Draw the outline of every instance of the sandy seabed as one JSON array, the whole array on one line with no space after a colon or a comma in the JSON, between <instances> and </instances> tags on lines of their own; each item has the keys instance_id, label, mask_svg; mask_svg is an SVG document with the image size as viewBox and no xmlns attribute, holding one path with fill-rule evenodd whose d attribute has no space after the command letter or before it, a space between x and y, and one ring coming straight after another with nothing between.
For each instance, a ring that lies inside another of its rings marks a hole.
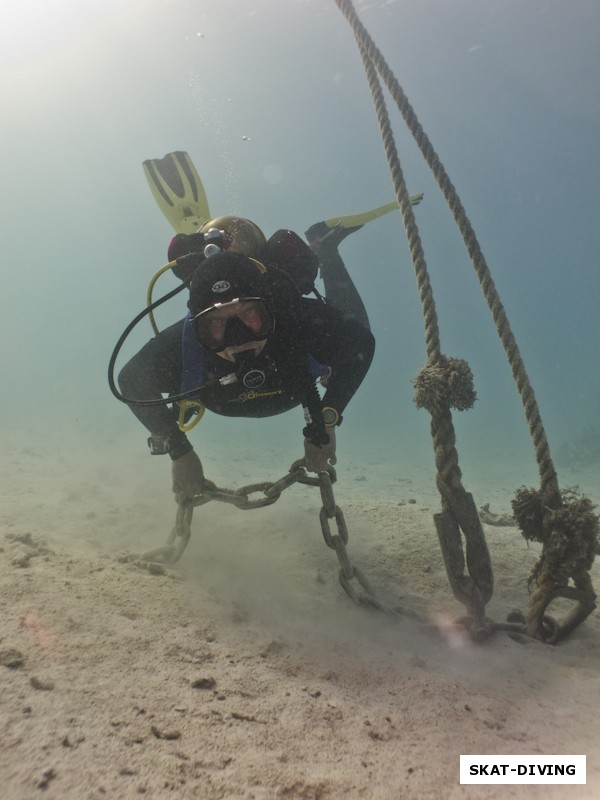
<instances>
[{"instance_id":1,"label":"sandy seabed","mask_svg":"<svg viewBox=\"0 0 600 800\"><path fill-rule=\"evenodd\" d=\"M1 613L0 618L1 684L0 793L3 799L200 798L204 800L354 800L429 800L531 798L596 798L600 796L600 614L594 613L568 640L555 647L498 635L478 646L458 634L451 623L464 612L449 590L431 515L440 507L430 472L399 465L371 465L365 472L340 466L335 492L349 528L349 553L387 604L409 612L396 618L352 604L339 585L336 554L324 545L319 524L320 494L309 486L292 486L274 506L246 512L216 502L195 510L192 541L178 566L154 570L122 559L163 543L174 520L175 506L169 491L168 467L140 453L127 462L118 444L96 451L94 459L40 443L28 449L15 441L4 448L1 471L4 494L0 536ZM587 754L587 786L459 785L459 753L500 754ZM527 606L527 577L539 550L528 546L515 528L485 526L497 584L488 614L501 621L511 609ZM510 464L474 493L477 504L505 514L518 481ZM254 475L241 452L217 480L223 486L278 479L284 471L266 463ZM600 584L597 564L591 577Z\"/></svg>"}]
</instances>

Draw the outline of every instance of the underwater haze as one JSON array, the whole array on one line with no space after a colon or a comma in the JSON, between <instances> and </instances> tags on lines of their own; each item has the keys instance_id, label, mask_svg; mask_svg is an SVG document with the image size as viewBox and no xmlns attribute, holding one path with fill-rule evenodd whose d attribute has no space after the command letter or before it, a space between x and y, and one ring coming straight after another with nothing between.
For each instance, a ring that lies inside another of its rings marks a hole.
<instances>
[{"instance_id":1,"label":"underwater haze","mask_svg":"<svg viewBox=\"0 0 600 800\"><path fill-rule=\"evenodd\" d=\"M127 323L143 307L148 279L165 261L171 231L149 192L140 164L178 149L188 151L201 174L213 214L237 213L255 220L268 235L282 226L301 232L318 220L365 210L394 199L393 188L367 83L351 29L333 0L6 0L0 37L0 98L4 117L1 196L3 429L18 441L86 450L92 464L97 447L107 448L115 462L137 449L145 458L147 432L109 392L106 374L112 348ZM529 372L552 447L571 470L580 456L600 469L599 271L600 6L596 0L388 0L356 3L357 11L397 77L450 176L478 236ZM414 408L412 380L426 359L422 315L400 215L393 213L371 223L343 243L342 254L370 313L377 349L372 369L347 411L339 436L339 459L400 465L433 464L427 414ZM444 353L470 362L479 399L474 410L454 415L462 470L497 459L514 463L516 484L535 482L536 466L523 414L501 346L453 219L417 148L389 100L399 153L410 193L425 192L416 213L437 305ZM302 413L293 411L273 420L224 421L208 414L191 438L207 465L226 470L227 449L243 437L255 447L286 442L274 455L278 475L301 450ZM152 334L145 320L125 345L120 365ZM157 316L161 325L183 316L185 302L182 294ZM583 489L597 498L600 481L587 477ZM165 501L169 503L168 467L165 463Z\"/></svg>"},{"instance_id":2,"label":"underwater haze","mask_svg":"<svg viewBox=\"0 0 600 800\"><path fill-rule=\"evenodd\" d=\"M566 503L553 520L551 548L525 538L510 513L516 489L541 485L535 454L509 365L452 213L390 97L384 93L408 191L425 195L414 210L435 299L443 354L469 362L477 395L473 410L452 413L462 481L480 511L484 540L451 476L466 542L468 577L462 565L461 534L441 510L428 413L414 404L414 380L427 358L423 313L402 221L397 210L372 221L343 240L339 250L364 300L376 341L374 360L337 433L335 501L327 484L289 486L278 503L247 512L223 502L176 508L169 458L149 455L146 430L109 389L108 364L121 333L145 306L148 283L165 261L173 232L148 189L141 162L186 150L202 178L212 215L239 214L256 222L268 236L285 227L302 235L313 223L365 211L394 200L394 189L365 72L352 30L334 0L3 0L0 27L2 342L0 570L0 795L3 800L129 798L239 800L447 800L501 797L595 800L600 796L600 614L591 612L600 563L591 564L596 518L587 505L600 501L600 191L600 1L584 0L355 0L356 11L399 81L447 172L477 235L534 388ZM210 481L256 501L304 455L302 409L269 418L235 419L207 413L188 435ZM459 786L459 754L510 753L548 765L587 753L587 783L568 795L561 786L516 790ZM539 635L556 648L527 636L523 626L503 623L516 608L538 621L540 568L558 582L576 581L581 593L548 591ZM154 334L144 318L125 342L116 365L118 371ZM155 313L160 328L185 316L183 291ZM176 564L159 561L170 530L184 550ZM521 522L530 508L536 523L537 495L521 490ZM155 299L180 285L168 271L153 290ZM586 495L576 507L566 489L576 486Z\"/></svg>"}]
</instances>

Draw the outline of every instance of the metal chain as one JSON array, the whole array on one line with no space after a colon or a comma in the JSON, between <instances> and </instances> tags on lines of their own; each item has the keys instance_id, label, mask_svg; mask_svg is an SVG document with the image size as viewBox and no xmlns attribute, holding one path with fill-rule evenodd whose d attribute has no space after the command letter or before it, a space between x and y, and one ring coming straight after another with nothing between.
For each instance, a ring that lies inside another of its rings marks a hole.
<instances>
[{"instance_id":1,"label":"metal chain","mask_svg":"<svg viewBox=\"0 0 600 800\"><path fill-rule=\"evenodd\" d=\"M340 507L336 505L332 485L333 481L329 471L319 472L319 483L323 505L319 515L323 537L326 545L336 552L340 566L338 575L340 583L349 597L357 604L363 604L382 609L382 605L376 597L372 588L362 572L351 564L346 547L348 540L348 532L343 513ZM353 578L357 579L359 585L363 588L363 593L357 593L354 587L350 582ZM335 519L337 534L331 534L330 519Z\"/></svg>"},{"instance_id":2,"label":"metal chain","mask_svg":"<svg viewBox=\"0 0 600 800\"><path fill-rule=\"evenodd\" d=\"M178 501L178 508L174 527L165 545L141 555L141 561L156 561L173 564L180 559L190 540L193 508L214 500L231 504L242 510L249 510L270 505L277 501L283 492L296 483L320 487L322 506L319 516L323 537L327 546L335 551L340 565L339 580L346 593L356 603L384 609L362 571L352 565L347 552L348 532L343 512L334 500L333 485L337 479L335 469L331 466L314 477L307 474L303 458L292 464L287 474L275 482L263 482L246 485L234 490L208 485L202 493L191 498ZM351 582L355 578L363 592L357 592ZM337 534L331 531L330 520L335 520ZM251 499L251 495L260 492L264 496Z\"/></svg>"}]
</instances>

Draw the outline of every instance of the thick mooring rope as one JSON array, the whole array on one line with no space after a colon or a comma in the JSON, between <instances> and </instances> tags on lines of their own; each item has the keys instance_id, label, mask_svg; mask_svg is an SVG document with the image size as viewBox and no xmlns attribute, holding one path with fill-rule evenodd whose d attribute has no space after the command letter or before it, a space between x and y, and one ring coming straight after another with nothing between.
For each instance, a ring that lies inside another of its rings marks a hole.
<instances>
[{"instance_id":1,"label":"thick mooring rope","mask_svg":"<svg viewBox=\"0 0 600 800\"><path fill-rule=\"evenodd\" d=\"M513 506L518 523L525 537L543 542L542 554L531 576L537 587L530 605L527 626L529 633L540 638L548 638L543 615L549 602L561 587L565 589L570 577L574 580L576 588L586 595L564 627L572 629L592 610L595 597L588 573L598 546L598 520L589 501L584 514L580 514L583 499L569 498L565 506L565 492L561 492L535 395L503 306L474 231L456 191L404 92L382 55L358 17L351 0L336 0L337 5L352 27L361 55L373 97L385 150L408 239L424 313L428 362L417 382L427 383L431 381L430 371L447 365L441 351L435 306L420 239L410 204L378 76L382 78L440 187L462 236L506 354L524 409L535 452L540 478L540 492L531 491L525 499L517 493ZM452 497L461 498L462 489L449 406L437 403L432 411L432 433L438 466L438 487L442 495L444 509L453 508ZM532 515L537 519L537 533L528 536L526 529ZM455 571L461 567L460 552L455 548ZM467 534L467 564L469 564L469 540ZM453 584L455 595L459 596L459 587ZM486 561L486 555L476 551Z\"/></svg>"},{"instance_id":2,"label":"thick mooring rope","mask_svg":"<svg viewBox=\"0 0 600 800\"><path fill-rule=\"evenodd\" d=\"M434 517L449 579L456 598L465 604L471 616L471 629L474 636L480 637L486 626L485 607L493 592L493 573L482 527L472 499L463 486L450 407L457 398L451 398L447 388L452 381L452 376L461 375L468 387L465 407L471 407L475 399L471 384L472 376L469 368L457 359L449 359L442 354L438 320L426 261L396 147L380 83L373 63L359 40L359 48L373 97L385 150L405 228L423 310L428 361L416 381L417 403L427 408L431 415L431 430L437 471L436 482L441 497L443 513ZM461 530L466 540L468 576L464 575L465 561L462 553Z\"/></svg>"},{"instance_id":3,"label":"thick mooring rope","mask_svg":"<svg viewBox=\"0 0 600 800\"><path fill-rule=\"evenodd\" d=\"M373 97L384 146L405 228L423 311L425 330L425 341L429 366L442 365L446 360L442 354L439 327L433 292L423 249L411 202L404 178L381 86L373 63L359 40L359 48ZM449 507L452 491L463 491L457 452L455 448L455 435L448 404L438 404L429 409L432 415L432 434L438 470L438 484L444 508Z\"/></svg>"},{"instance_id":4,"label":"thick mooring rope","mask_svg":"<svg viewBox=\"0 0 600 800\"><path fill-rule=\"evenodd\" d=\"M524 408L534 445L540 473L542 491L548 505L561 504L557 477L535 395L504 309L476 235L457 193L442 163L429 140L404 92L381 53L360 21L350 0L335 0L351 25L365 61L380 74L433 174L453 215L464 241L508 359ZM401 174L399 163L392 167L392 176L397 194L402 193L396 182ZM392 137L388 118L387 127L382 133L385 139Z\"/></svg>"}]
</instances>

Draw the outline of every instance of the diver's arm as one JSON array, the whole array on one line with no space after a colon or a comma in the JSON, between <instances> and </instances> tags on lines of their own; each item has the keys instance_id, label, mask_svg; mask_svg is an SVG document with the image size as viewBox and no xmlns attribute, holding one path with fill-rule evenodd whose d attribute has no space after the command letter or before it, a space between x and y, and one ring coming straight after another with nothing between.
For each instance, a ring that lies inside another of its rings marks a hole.
<instances>
[{"instance_id":1,"label":"diver's arm","mask_svg":"<svg viewBox=\"0 0 600 800\"><path fill-rule=\"evenodd\" d=\"M124 397L134 400L149 400L160 399L163 395L174 394L180 392L181 378L181 341L183 320L162 331L152 339L124 366L119 375L119 386ZM166 405L146 406L130 405L131 410L153 436L168 443L168 453L175 461L193 449L191 445L177 423L177 412Z\"/></svg>"},{"instance_id":2,"label":"diver's arm","mask_svg":"<svg viewBox=\"0 0 600 800\"><path fill-rule=\"evenodd\" d=\"M373 356L375 344L374 337L368 329L356 321L342 318L341 314L333 308L314 308L309 325L309 336L308 349L321 363L328 364L332 370L323 399L323 407L333 409L340 417L362 382L370 366Z\"/></svg>"},{"instance_id":3,"label":"diver's arm","mask_svg":"<svg viewBox=\"0 0 600 800\"><path fill-rule=\"evenodd\" d=\"M335 429L342 421L342 413L352 398L368 371L374 353L374 338L368 329L353 320L343 320L338 316L337 321L322 326L321 335L310 352L322 363L327 364L331 367L331 373L327 381L327 388L322 400L323 420L329 441L325 444L317 445L306 439L304 443L305 453L304 463L307 470L318 473L337 463ZM322 323L318 323L317 328L321 327Z\"/></svg>"}]
</instances>

